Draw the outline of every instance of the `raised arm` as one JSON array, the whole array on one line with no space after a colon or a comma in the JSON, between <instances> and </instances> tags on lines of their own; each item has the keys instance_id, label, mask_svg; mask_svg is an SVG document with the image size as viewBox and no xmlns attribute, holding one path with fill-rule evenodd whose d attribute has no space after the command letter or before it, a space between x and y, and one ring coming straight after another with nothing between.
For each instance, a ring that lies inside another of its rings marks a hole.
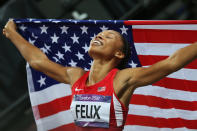
<instances>
[{"instance_id":1,"label":"raised arm","mask_svg":"<svg viewBox=\"0 0 197 131\"><path fill-rule=\"evenodd\" d=\"M30 65L34 69L39 71L60 82L66 83L69 84L73 84L79 77L83 75L84 71L83 69L79 68L69 67L65 67L50 60L47 57L41 50L36 47L32 45L27 41L16 31L16 27L15 23L11 20L9 21L8 21L3 30L3 34L9 39L11 40L13 44L14 44L25 59Z\"/></svg>"},{"instance_id":2,"label":"raised arm","mask_svg":"<svg viewBox=\"0 0 197 131\"><path fill-rule=\"evenodd\" d=\"M149 67L145 68L141 67L143 68L126 69L122 71L122 74L126 74L126 76L130 86L135 87L145 86L153 83L176 71L182 68L189 63L194 60L197 59L197 43L195 43L183 48L182 48L178 50L172 55L166 59L159 62Z\"/></svg>"}]
</instances>

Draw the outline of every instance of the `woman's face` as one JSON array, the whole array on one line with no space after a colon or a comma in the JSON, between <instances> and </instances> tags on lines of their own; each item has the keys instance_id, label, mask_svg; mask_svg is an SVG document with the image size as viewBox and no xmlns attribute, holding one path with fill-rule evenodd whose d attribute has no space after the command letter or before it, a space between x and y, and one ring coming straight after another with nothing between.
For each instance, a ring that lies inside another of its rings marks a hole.
<instances>
[{"instance_id":1,"label":"woman's face","mask_svg":"<svg viewBox=\"0 0 197 131\"><path fill-rule=\"evenodd\" d=\"M112 59L110 58L115 57L116 52L120 51L123 45L120 34L118 32L111 30L108 30L101 32L94 38L90 41L89 54L93 59L99 57L99 58L108 59Z\"/></svg>"}]
</instances>

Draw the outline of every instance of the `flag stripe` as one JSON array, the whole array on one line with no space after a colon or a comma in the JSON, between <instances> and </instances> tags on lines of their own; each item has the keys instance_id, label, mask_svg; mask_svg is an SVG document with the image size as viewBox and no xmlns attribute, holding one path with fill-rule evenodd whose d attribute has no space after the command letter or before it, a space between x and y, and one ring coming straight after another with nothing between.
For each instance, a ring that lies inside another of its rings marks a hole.
<instances>
[{"instance_id":1,"label":"flag stripe","mask_svg":"<svg viewBox=\"0 0 197 131\"><path fill-rule=\"evenodd\" d=\"M170 89L173 89L192 92L197 92L197 87L196 89L197 85L197 81L191 81L180 79L170 78L166 77L157 82L151 85L163 87Z\"/></svg>"},{"instance_id":2,"label":"flag stripe","mask_svg":"<svg viewBox=\"0 0 197 131\"><path fill-rule=\"evenodd\" d=\"M127 118L127 121L126 125L135 125L148 126L162 128L177 128L186 127L190 129L196 129L197 127L197 120L187 120L179 118L167 118L169 119L163 118L157 118L146 116L137 115L133 115L129 114Z\"/></svg>"},{"instance_id":3,"label":"flag stripe","mask_svg":"<svg viewBox=\"0 0 197 131\"><path fill-rule=\"evenodd\" d=\"M191 69L183 68L179 70L175 72L174 72L166 77L178 79L181 79L185 80L196 81L197 80L196 75L197 77L197 70L195 69ZM146 68L150 66L142 66Z\"/></svg>"},{"instance_id":4,"label":"flag stripe","mask_svg":"<svg viewBox=\"0 0 197 131\"><path fill-rule=\"evenodd\" d=\"M127 20L129 21L124 21L124 24L127 25L141 25L139 26L144 25L158 25L162 26L169 25L178 25L176 24L180 25L182 24L190 26L193 24L197 24L197 20L156 20L158 21L152 20L145 21L143 20Z\"/></svg>"},{"instance_id":5,"label":"flag stripe","mask_svg":"<svg viewBox=\"0 0 197 131\"><path fill-rule=\"evenodd\" d=\"M138 54L139 55L153 55L164 56L168 56L172 54L177 50L187 46L191 44L185 44L179 43L175 44L169 43L135 43L135 47Z\"/></svg>"},{"instance_id":6,"label":"flag stripe","mask_svg":"<svg viewBox=\"0 0 197 131\"><path fill-rule=\"evenodd\" d=\"M167 99L176 100L188 101L192 102L193 101L197 101L197 92L192 92L177 90L172 89L168 89L163 87L148 85L148 86L141 87L136 89L134 92L134 94L146 95L159 97Z\"/></svg>"},{"instance_id":7,"label":"flag stripe","mask_svg":"<svg viewBox=\"0 0 197 131\"><path fill-rule=\"evenodd\" d=\"M40 117L41 118L55 114L62 111L69 110L70 108L71 100L71 96L64 96L66 97L62 97L47 103L41 104L36 107L39 109Z\"/></svg>"},{"instance_id":8,"label":"flag stripe","mask_svg":"<svg viewBox=\"0 0 197 131\"><path fill-rule=\"evenodd\" d=\"M70 85L61 83L57 84L56 84L47 88L48 89L40 90L42 91L32 92L30 94L31 99L32 97L31 102L32 106L38 106L36 105L47 103L59 98L71 95L71 92ZM38 98L40 99L37 99Z\"/></svg>"},{"instance_id":9,"label":"flag stripe","mask_svg":"<svg viewBox=\"0 0 197 131\"><path fill-rule=\"evenodd\" d=\"M154 96L150 96L140 95L134 94L131 99L130 104L141 105L146 105L150 107L156 107L164 109L174 108L177 109L188 110L193 111L197 111L197 105L196 107L197 101L195 102L184 101L178 100L172 100L158 97ZM131 108L132 110L132 107Z\"/></svg>"},{"instance_id":10,"label":"flag stripe","mask_svg":"<svg viewBox=\"0 0 197 131\"><path fill-rule=\"evenodd\" d=\"M63 111L53 115L51 115L47 117L40 119L36 120L36 122L38 129L40 129L42 131L42 130L44 131L54 129L60 126L62 126L66 124L70 124L73 123L74 119L73 121L73 117L70 110L65 110L67 111ZM52 123L49 123L49 121L52 121Z\"/></svg>"},{"instance_id":11,"label":"flag stripe","mask_svg":"<svg viewBox=\"0 0 197 131\"><path fill-rule=\"evenodd\" d=\"M133 25L132 28L135 29L153 29L168 30L197 30L197 24L183 24L185 25L181 24L183 25L161 25L163 26L159 25Z\"/></svg>"},{"instance_id":12,"label":"flag stripe","mask_svg":"<svg viewBox=\"0 0 197 131\"><path fill-rule=\"evenodd\" d=\"M63 125L58 127L54 129L48 130L51 131L71 131L75 129L75 124L74 123L70 123L70 124Z\"/></svg>"},{"instance_id":13,"label":"flag stripe","mask_svg":"<svg viewBox=\"0 0 197 131\"><path fill-rule=\"evenodd\" d=\"M162 30L162 31L158 29L159 30L149 29L133 29L133 38L134 42L141 43L173 43L192 43L196 41L197 41L197 31L189 30L180 31L178 30Z\"/></svg>"},{"instance_id":14,"label":"flag stripe","mask_svg":"<svg viewBox=\"0 0 197 131\"><path fill-rule=\"evenodd\" d=\"M146 126L132 125L127 125L125 126L123 131L197 131L193 129L189 129L185 127L177 128L167 128L165 127L161 128Z\"/></svg>"},{"instance_id":15,"label":"flag stripe","mask_svg":"<svg viewBox=\"0 0 197 131\"><path fill-rule=\"evenodd\" d=\"M175 108L167 109L163 109L156 107L151 107L144 105L140 105L130 104L129 107L129 109L132 109L128 111L128 114L139 115L143 116L147 116L159 118L167 118L165 119L174 118L181 118L187 120L196 120L197 122L197 111L191 111L179 109L173 109Z\"/></svg>"},{"instance_id":16,"label":"flag stripe","mask_svg":"<svg viewBox=\"0 0 197 131\"><path fill-rule=\"evenodd\" d=\"M156 63L169 57L167 56L163 56L149 55L138 55L138 57L140 61L143 66L151 65ZM185 68L193 69L197 69L197 60L194 60L194 61L184 67Z\"/></svg>"},{"instance_id":17,"label":"flag stripe","mask_svg":"<svg viewBox=\"0 0 197 131\"><path fill-rule=\"evenodd\" d=\"M188 69L182 68L182 69L167 76L170 78L183 79L187 80L196 81L197 79L196 75L197 77L197 70L195 69Z\"/></svg>"}]
</instances>

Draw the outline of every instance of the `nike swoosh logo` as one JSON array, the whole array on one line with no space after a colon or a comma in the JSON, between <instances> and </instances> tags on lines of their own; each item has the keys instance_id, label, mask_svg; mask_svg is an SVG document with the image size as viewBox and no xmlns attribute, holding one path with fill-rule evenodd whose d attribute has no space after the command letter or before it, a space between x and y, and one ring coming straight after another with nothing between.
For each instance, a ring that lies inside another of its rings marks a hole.
<instances>
[{"instance_id":1,"label":"nike swoosh logo","mask_svg":"<svg viewBox=\"0 0 197 131\"><path fill-rule=\"evenodd\" d=\"M81 89L75 88L75 91L80 91L84 89Z\"/></svg>"}]
</instances>

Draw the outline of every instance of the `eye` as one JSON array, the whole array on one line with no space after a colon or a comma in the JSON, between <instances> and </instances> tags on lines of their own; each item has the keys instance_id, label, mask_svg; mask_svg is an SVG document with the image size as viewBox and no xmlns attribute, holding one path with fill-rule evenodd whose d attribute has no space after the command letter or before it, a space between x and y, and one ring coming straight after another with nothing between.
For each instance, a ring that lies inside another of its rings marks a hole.
<instances>
[{"instance_id":1,"label":"eye","mask_svg":"<svg viewBox=\"0 0 197 131\"><path fill-rule=\"evenodd\" d=\"M107 35L106 38L112 39L114 37Z\"/></svg>"}]
</instances>

